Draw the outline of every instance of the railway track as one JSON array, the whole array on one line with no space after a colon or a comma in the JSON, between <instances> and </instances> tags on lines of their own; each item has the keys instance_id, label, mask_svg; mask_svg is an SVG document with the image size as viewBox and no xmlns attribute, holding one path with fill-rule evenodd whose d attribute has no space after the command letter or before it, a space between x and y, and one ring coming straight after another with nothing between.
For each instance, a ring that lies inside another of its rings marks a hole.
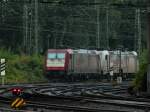
<instances>
[{"instance_id":1,"label":"railway track","mask_svg":"<svg viewBox=\"0 0 150 112\"><path fill-rule=\"evenodd\" d=\"M19 110L9 109L6 107L7 108L0 107L0 112L27 112L27 110ZM31 112L37 112L35 111L28 111Z\"/></svg>"},{"instance_id":2,"label":"railway track","mask_svg":"<svg viewBox=\"0 0 150 112\"><path fill-rule=\"evenodd\" d=\"M46 111L50 111L50 110L52 111L59 110L63 111L62 110L66 112L66 111L83 112L128 112L130 111L120 110L106 109L94 108L79 106L71 106L67 104L68 105L56 104L40 103L38 102L28 101L26 107L25 105L24 110L16 110L8 109L8 107L6 108L1 108L0 111L5 112L25 112L26 109L26 111L29 110L33 110L31 111L37 110L35 111L40 110L42 111L40 112L44 112L43 109ZM11 101L12 100L4 97L0 97L0 103L10 104Z\"/></svg>"},{"instance_id":3,"label":"railway track","mask_svg":"<svg viewBox=\"0 0 150 112\"><path fill-rule=\"evenodd\" d=\"M48 103L52 104L59 105L71 106L79 105L83 107L88 107L90 104L93 108L93 105L97 110L97 108L100 109L99 107L103 108L103 110L111 106L113 111L114 107L116 111L119 111L120 111L120 108L124 108L125 109L121 111L124 111L125 111L129 109L132 112L136 110L140 112L145 112L145 109L149 110L150 106L149 104L150 102L149 100L141 99L137 99L126 97L121 97L109 95L104 94L100 96L94 95L96 96L91 95L93 96L88 95L88 97L86 96L78 96L74 97L72 96L52 95L51 97L51 95L35 92L33 96L32 94L30 98L29 97L29 102L33 102L34 100L34 104L36 102ZM33 88L36 89L38 88ZM32 106L31 104L30 106ZM44 107L43 105L42 107ZM117 107L117 110L116 109Z\"/></svg>"},{"instance_id":4,"label":"railway track","mask_svg":"<svg viewBox=\"0 0 150 112\"><path fill-rule=\"evenodd\" d=\"M102 109L97 109L85 107L75 106L62 105L54 104L48 104L36 102L28 102L28 103L24 108L24 110L20 110L8 109L8 107L4 108L5 107L0 107L0 112L27 112L27 110L30 110L30 112L36 112L36 111L41 110L41 112L43 111L44 112L43 109L46 111L49 111L52 110L50 111L54 110L53 111L57 110L61 110L62 112L62 110L66 112L67 111L73 111L77 112L75 111L82 112L129 112L127 111L120 111L105 109L106 110ZM10 101L4 101L0 100L0 103L2 103L2 102L6 104L6 103L9 104L10 104ZM35 111L33 110L37 110Z\"/></svg>"},{"instance_id":5,"label":"railway track","mask_svg":"<svg viewBox=\"0 0 150 112\"><path fill-rule=\"evenodd\" d=\"M44 96L46 100L46 97L49 101L46 103L38 103L43 101L40 101L44 99L43 97L39 95L39 96L36 97L40 97L39 101L31 101L27 101L27 105L24 108L24 110L33 110L31 111L40 110L46 110L42 112L44 112L52 110L55 112L55 110L67 111L82 112L82 111L85 112L135 112L133 111L140 112L148 112L148 111L150 108L150 107L149 103L139 102L130 102L132 101L124 102L123 104L122 100L118 101L119 100L111 100L105 99L101 100L90 98L85 98L81 99L81 97L71 97L51 96ZM10 103L10 99L2 97L1 97L0 101L2 104L2 102L6 104ZM53 100L55 99L56 101L56 99L60 102L61 100L61 103L56 102L52 102L52 98ZM74 105L70 105L71 102L75 102ZM88 104L93 103L94 106L90 105ZM97 104L98 107L95 106ZM67 102L65 101L66 99L67 101ZM87 104L89 105L84 105ZM7 109L10 110L12 109ZM34 100L34 98L32 99ZM51 98L51 102L50 100ZM4 111L4 108L3 109Z\"/></svg>"},{"instance_id":6,"label":"railway track","mask_svg":"<svg viewBox=\"0 0 150 112\"><path fill-rule=\"evenodd\" d=\"M27 100L26 105L24 109L29 110L37 110L35 111L39 110L42 112L52 111L52 112L56 110L66 111L81 112L81 111L88 112L150 112L148 111L150 108L150 103L148 102L127 101L123 100L111 99L102 99L79 97L74 97L56 96L48 96L38 94Z\"/></svg>"},{"instance_id":7,"label":"railway track","mask_svg":"<svg viewBox=\"0 0 150 112\"><path fill-rule=\"evenodd\" d=\"M66 96L70 95L74 95L91 94L98 94L107 93L114 94L125 93L127 87L122 88L121 86L121 89L117 87L116 88L110 87L108 87L112 85L104 84L87 84L89 85L83 84L76 84L60 83L46 83L44 84L40 84L30 85L24 84L26 85L17 85L19 86L15 85L8 85L1 87L0 88L0 95L5 95L9 93L11 93L11 89L17 87L21 88L25 91L24 92L28 91L29 92L30 90L30 93L34 93L36 92L45 94L56 95L66 95Z\"/></svg>"},{"instance_id":8,"label":"railway track","mask_svg":"<svg viewBox=\"0 0 150 112\"><path fill-rule=\"evenodd\" d=\"M42 104L30 102L31 103L26 106L26 107L30 108L28 107L36 107L37 109L37 107L41 109L42 108L52 110L54 109L55 110L71 111L75 111L76 112L76 111L81 112L131 112L129 111L121 110L105 109L91 108L87 107L75 106L62 105L54 104Z\"/></svg>"},{"instance_id":9,"label":"railway track","mask_svg":"<svg viewBox=\"0 0 150 112\"><path fill-rule=\"evenodd\" d=\"M105 93L106 94L112 94L116 95L120 94L127 93L127 87L129 86L121 85L115 87L110 84L104 83L102 84L86 84L88 85L80 84L70 84L64 85L66 84L60 85L59 84L53 85L45 86L34 88L33 91L36 92L44 94L53 95L64 95L68 96L70 95L74 96L75 95L90 94L101 94Z\"/></svg>"},{"instance_id":10,"label":"railway track","mask_svg":"<svg viewBox=\"0 0 150 112\"><path fill-rule=\"evenodd\" d=\"M93 85L87 84L89 85L83 84L55 84L50 83L52 84L47 84L24 86L23 87L32 91L31 93L25 92L23 93L25 94L29 94L29 98L26 99L27 101L25 108L26 110L30 110L34 111L38 109L42 112L52 111L60 110L66 112L66 111L71 112L69 111L78 112L82 111L87 112L136 112L149 112L150 106L150 102L149 100L141 99L132 99L128 97L115 96L112 94L107 94L114 92L122 90L126 90L127 85L123 85L113 88L108 84L99 84ZM9 103L11 99L0 97L0 103L4 102L2 101L9 101L4 103ZM82 94L67 94L65 93L72 92L76 92L74 93L81 91ZM5 91L4 87L2 92L0 94L5 92L10 89L8 87ZM51 92L51 94L48 93Z\"/></svg>"}]
</instances>

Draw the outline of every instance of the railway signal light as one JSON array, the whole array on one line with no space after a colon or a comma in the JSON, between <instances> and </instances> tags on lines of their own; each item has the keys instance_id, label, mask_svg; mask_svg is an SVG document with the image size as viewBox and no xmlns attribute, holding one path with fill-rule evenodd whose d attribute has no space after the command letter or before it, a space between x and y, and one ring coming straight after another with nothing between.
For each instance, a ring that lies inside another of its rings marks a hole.
<instances>
[{"instance_id":1,"label":"railway signal light","mask_svg":"<svg viewBox=\"0 0 150 112\"><path fill-rule=\"evenodd\" d=\"M22 94L23 90L20 88L13 88L11 91L14 96L20 96Z\"/></svg>"}]
</instances>

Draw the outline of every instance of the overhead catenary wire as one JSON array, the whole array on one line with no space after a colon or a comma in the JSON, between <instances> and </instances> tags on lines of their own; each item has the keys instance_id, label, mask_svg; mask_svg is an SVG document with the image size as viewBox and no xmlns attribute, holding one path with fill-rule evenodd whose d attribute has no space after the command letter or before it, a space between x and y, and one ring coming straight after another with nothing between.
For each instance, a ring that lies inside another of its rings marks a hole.
<instances>
[{"instance_id":1,"label":"overhead catenary wire","mask_svg":"<svg viewBox=\"0 0 150 112\"><path fill-rule=\"evenodd\" d=\"M51 4L49 5L54 4L56 7L57 5L61 6L65 5L76 6L80 5L87 6L94 5L98 5L106 7L110 6L109 7L127 8L138 8L136 7L140 8L144 8L149 7L149 3L148 5L146 1L144 1L140 3L136 3L134 4L129 2L111 3L107 4L102 2L79 2L81 3L77 2L73 2L74 0L73 1L67 0L56 0L52 1L48 0L38 0L38 3L45 4ZM0 3L11 3L9 4L13 3L11 4L18 3L23 3L21 4L27 3L31 4L33 0L7 0L5 1L0 1Z\"/></svg>"}]
</instances>

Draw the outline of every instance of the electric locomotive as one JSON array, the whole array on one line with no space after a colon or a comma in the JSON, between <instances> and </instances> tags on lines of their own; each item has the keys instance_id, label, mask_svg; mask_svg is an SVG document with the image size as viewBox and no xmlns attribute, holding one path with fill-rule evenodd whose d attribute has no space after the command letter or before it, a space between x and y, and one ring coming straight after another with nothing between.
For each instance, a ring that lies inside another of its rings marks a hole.
<instances>
[{"instance_id":1,"label":"electric locomotive","mask_svg":"<svg viewBox=\"0 0 150 112\"><path fill-rule=\"evenodd\" d=\"M45 73L50 79L50 77L67 78L78 79L76 78L83 79L95 78L99 78L99 79L103 77L103 75L108 75L110 71L113 71L115 75L116 74L120 74L120 72L123 74L135 74L138 70L138 62L137 53L133 51L131 52L112 51L102 50L104 51L91 50L81 49L77 50L67 49L49 49L46 54L45 67Z\"/></svg>"}]
</instances>

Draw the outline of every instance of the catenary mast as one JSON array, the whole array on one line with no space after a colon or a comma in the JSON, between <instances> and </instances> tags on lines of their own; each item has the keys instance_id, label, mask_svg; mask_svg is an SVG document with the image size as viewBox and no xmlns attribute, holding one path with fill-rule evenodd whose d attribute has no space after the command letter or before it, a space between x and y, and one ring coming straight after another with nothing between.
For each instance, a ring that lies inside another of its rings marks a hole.
<instances>
[{"instance_id":1,"label":"catenary mast","mask_svg":"<svg viewBox=\"0 0 150 112\"><path fill-rule=\"evenodd\" d=\"M150 92L150 0L147 0L148 4L148 11L147 16L148 20L147 18L148 22L148 37L147 35L148 39L147 37L148 43L147 45L148 49L148 64L147 77L147 90L149 94Z\"/></svg>"}]
</instances>

